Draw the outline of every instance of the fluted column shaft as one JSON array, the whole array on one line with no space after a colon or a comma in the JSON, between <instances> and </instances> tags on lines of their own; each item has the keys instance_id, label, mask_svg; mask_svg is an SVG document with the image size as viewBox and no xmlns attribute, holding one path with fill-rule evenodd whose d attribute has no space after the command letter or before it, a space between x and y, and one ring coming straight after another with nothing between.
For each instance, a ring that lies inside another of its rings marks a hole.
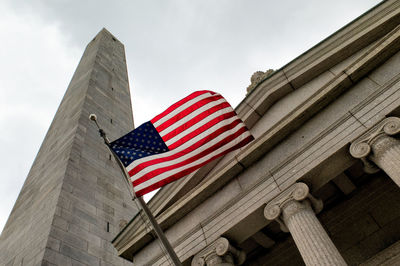
<instances>
[{"instance_id":1,"label":"fluted column shaft","mask_svg":"<svg viewBox=\"0 0 400 266\"><path fill-rule=\"evenodd\" d=\"M316 217L315 212L319 212L322 208L322 201L316 199L309 193L309 189L307 185L303 183L296 183L280 194L265 207L264 212L265 217L269 220L275 220L279 222L283 231L290 232L301 255L304 261L307 266L334 265L347 265L343 258Z\"/></svg>"},{"instance_id":2,"label":"fluted column shaft","mask_svg":"<svg viewBox=\"0 0 400 266\"><path fill-rule=\"evenodd\" d=\"M369 156L372 161L380 168L400 187L400 141L394 138L383 134L379 136L371 143L372 151L371 155Z\"/></svg>"},{"instance_id":3,"label":"fluted column shaft","mask_svg":"<svg viewBox=\"0 0 400 266\"><path fill-rule=\"evenodd\" d=\"M306 200L302 202L292 200L282 207L282 212L283 220L291 234L300 253L306 265L346 265L344 260L324 229L320 223L310 205L310 201Z\"/></svg>"},{"instance_id":4,"label":"fluted column shaft","mask_svg":"<svg viewBox=\"0 0 400 266\"><path fill-rule=\"evenodd\" d=\"M390 117L385 119L370 129L351 144L350 148L350 152L353 157L361 159L364 164L364 168L367 173L372 173L377 171L379 166L399 187L400 185L400 141L394 137L400 133L400 118L394 117Z\"/></svg>"}]
</instances>

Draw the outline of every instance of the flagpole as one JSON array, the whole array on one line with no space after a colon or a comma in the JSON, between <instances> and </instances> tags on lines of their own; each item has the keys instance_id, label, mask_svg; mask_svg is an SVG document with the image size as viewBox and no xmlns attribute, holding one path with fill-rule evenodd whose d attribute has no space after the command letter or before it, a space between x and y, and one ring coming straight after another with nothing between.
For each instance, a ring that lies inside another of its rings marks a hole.
<instances>
[{"instance_id":1,"label":"flagpole","mask_svg":"<svg viewBox=\"0 0 400 266\"><path fill-rule=\"evenodd\" d=\"M125 180L128 184L129 189L133 200L137 200L148 218L154 229L159 239L166 250L171 259L176 266L180 266L182 265L178 257L173 249L171 245L165 236L162 230L146 204L142 197L136 197L133 187L130 181L130 177L122 163L119 158L111 148L110 146L110 142L106 135L105 131L101 128L97 122L97 116L94 114L90 114L89 119L95 122L96 126L97 126L101 137L103 138L106 145L109 150L113 155L119 166L124 174Z\"/></svg>"}]
</instances>

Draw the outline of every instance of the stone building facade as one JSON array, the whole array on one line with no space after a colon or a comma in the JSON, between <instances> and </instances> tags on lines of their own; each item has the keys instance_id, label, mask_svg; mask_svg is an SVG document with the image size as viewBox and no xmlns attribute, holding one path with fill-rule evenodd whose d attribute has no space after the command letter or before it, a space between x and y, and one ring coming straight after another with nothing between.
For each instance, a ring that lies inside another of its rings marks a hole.
<instances>
[{"instance_id":1,"label":"stone building facade","mask_svg":"<svg viewBox=\"0 0 400 266\"><path fill-rule=\"evenodd\" d=\"M236 110L256 138L253 142L241 149L160 190L149 204L180 259L186 265L400 265L400 52L400 1L389 0L383 2L278 70L256 73L245 97ZM119 255L139 265L166 265L171 264L157 241L138 215L112 240Z\"/></svg>"}]
</instances>

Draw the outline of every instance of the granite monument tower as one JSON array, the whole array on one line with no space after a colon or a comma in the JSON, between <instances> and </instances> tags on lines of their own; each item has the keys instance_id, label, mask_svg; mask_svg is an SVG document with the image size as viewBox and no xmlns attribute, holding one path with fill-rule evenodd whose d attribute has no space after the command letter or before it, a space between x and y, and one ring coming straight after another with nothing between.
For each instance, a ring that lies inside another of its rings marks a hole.
<instances>
[{"instance_id":1,"label":"granite monument tower","mask_svg":"<svg viewBox=\"0 0 400 266\"><path fill-rule=\"evenodd\" d=\"M29 173L0 238L0 265L132 265L127 261L118 257L110 241L118 233L120 225L125 223L137 213L137 208L132 200L119 168L99 136L96 128L88 119L89 113L96 113L102 126L107 132L109 137L113 139L133 129L133 121L124 46L104 28L88 45L77 68Z\"/></svg>"}]
</instances>

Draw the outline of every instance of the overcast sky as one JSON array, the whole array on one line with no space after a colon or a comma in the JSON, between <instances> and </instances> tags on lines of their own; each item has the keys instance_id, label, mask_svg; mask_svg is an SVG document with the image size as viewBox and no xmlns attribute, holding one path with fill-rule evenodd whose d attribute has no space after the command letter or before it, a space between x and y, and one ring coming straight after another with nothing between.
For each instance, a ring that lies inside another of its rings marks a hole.
<instances>
[{"instance_id":1,"label":"overcast sky","mask_svg":"<svg viewBox=\"0 0 400 266\"><path fill-rule=\"evenodd\" d=\"M219 92L235 107L245 95L252 73L259 70L278 69L380 2L376 0L278 0L196 0L122 1L86 0L77 1L67 0L0 0L0 117L0 144L1 148L0 169L0 232L2 230L54 115L87 43L104 27L112 33L125 45L135 124L139 125L150 119L175 101L198 89L209 89Z\"/></svg>"}]
</instances>

